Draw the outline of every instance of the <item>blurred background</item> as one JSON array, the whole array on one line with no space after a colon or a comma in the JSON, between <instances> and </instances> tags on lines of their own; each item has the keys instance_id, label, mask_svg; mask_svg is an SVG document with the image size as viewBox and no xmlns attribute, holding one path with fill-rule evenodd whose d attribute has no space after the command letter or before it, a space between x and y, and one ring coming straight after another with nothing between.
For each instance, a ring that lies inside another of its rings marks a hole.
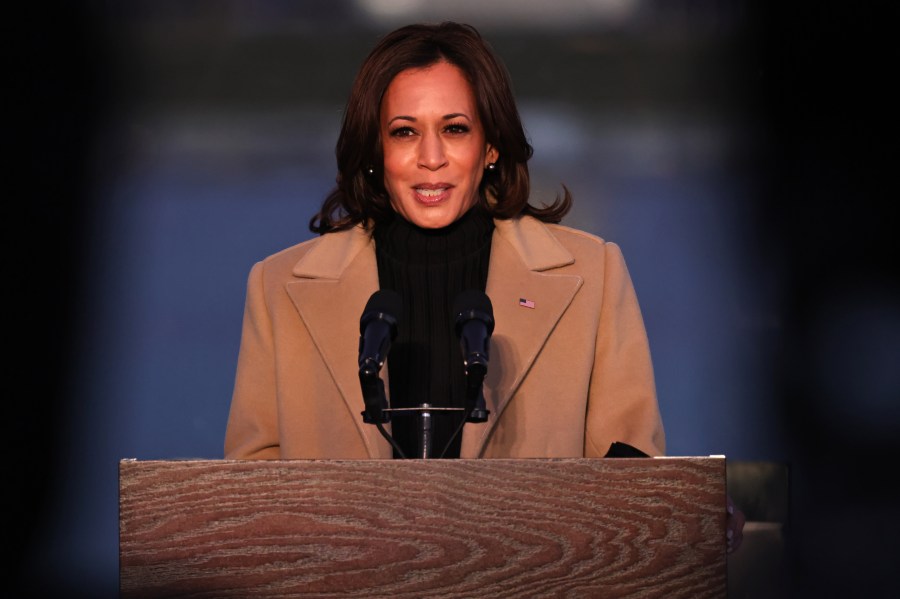
<instances>
[{"instance_id":1,"label":"blurred background","mask_svg":"<svg viewBox=\"0 0 900 599\"><path fill-rule=\"evenodd\" d=\"M782 4L731 0L454 0L210 1L135 0L128 2L57 2L26 9L10 54L24 102L6 117L22 166L12 166L7 198L13 362L9 364L12 437L11 577L20 596L115 597L118 585L118 460L220 458L239 342L246 277L254 261L309 238L308 221L335 182L334 148L347 95L358 66L381 35L408 22L454 20L475 24L507 64L532 146L533 204L552 200L565 183L576 203L565 222L621 245L645 315L670 455L723 454L733 459L789 462L793 476L790 560L793 596L879 596L892 574L896 497L883 480L900 442L900 286L897 275L896 224L888 205L896 201L896 97L888 84L898 51L888 43L881 11L828 2Z\"/></svg>"}]
</instances>

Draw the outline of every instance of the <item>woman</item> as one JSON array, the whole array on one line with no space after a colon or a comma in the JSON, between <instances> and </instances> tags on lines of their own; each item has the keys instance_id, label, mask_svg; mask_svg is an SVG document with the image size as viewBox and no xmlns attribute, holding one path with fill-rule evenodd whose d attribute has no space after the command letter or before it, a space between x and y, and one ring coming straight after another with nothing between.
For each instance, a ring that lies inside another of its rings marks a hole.
<instances>
[{"instance_id":1,"label":"woman","mask_svg":"<svg viewBox=\"0 0 900 599\"><path fill-rule=\"evenodd\" d=\"M451 438L458 423L447 417L436 421L436 447L451 442L448 455L466 457L556 457L605 456L613 442L622 442L652 456L664 453L664 435L655 394L649 348L634 290L618 247L586 233L555 225L571 206L568 191L551 206L537 209L529 204L528 160L531 156L505 69L473 27L447 23L404 27L386 36L367 57L354 83L337 146L338 184L310 225L321 237L280 252L255 265L250 275L242 342L226 442L227 458L390 458L395 452L376 428L361 421L362 399L358 377L358 319L370 295L379 288L394 288L402 297L406 314L388 361L386 376L393 408L429 403L447 408L459 404L464 384L462 357L451 324L450 304L457 293L468 288L483 289L492 300L496 322L484 392L490 415L486 423L466 423L461 437ZM393 437L407 449L415 442L413 426L394 417Z\"/></svg>"},{"instance_id":2,"label":"woman","mask_svg":"<svg viewBox=\"0 0 900 599\"><path fill-rule=\"evenodd\" d=\"M449 417L435 421L436 447L446 446L445 458L601 457L622 446L650 456L664 454L665 438L656 398L650 353L637 299L619 248L593 235L558 225L572 203L568 190L549 207L530 206L527 162L532 154L521 124L506 70L476 30L461 24L404 26L383 38L366 59L354 82L336 149L338 168L337 186L309 225L320 237L275 254L254 265L250 273L238 369L225 443L225 456L230 459L349 458L389 458L411 453L417 434L409 418L392 417L394 448L375 426L362 422L363 400L358 376L359 318L373 292L386 288L400 293L404 314L383 377L387 379L391 408L420 406L461 407L466 377L449 307L457 293L469 289L484 290L492 303L496 325L490 341L490 366L482 388L490 415L486 422L465 422L461 436L453 434L462 423ZM728 551L740 545L743 516L728 500Z\"/></svg>"}]
</instances>

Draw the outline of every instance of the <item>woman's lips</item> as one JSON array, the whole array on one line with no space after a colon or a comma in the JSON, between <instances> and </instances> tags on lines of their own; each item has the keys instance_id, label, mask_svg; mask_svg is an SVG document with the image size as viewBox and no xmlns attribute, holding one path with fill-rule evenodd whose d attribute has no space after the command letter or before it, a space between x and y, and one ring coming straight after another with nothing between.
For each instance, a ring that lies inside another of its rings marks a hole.
<instances>
[{"instance_id":1,"label":"woman's lips","mask_svg":"<svg viewBox=\"0 0 900 599\"><path fill-rule=\"evenodd\" d=\"M449 197L452 186L448 184L424 184L418 185L413 188L416 198L419 202L427 205L431 205L439 203Z\"/></svg>"}]
</instances>

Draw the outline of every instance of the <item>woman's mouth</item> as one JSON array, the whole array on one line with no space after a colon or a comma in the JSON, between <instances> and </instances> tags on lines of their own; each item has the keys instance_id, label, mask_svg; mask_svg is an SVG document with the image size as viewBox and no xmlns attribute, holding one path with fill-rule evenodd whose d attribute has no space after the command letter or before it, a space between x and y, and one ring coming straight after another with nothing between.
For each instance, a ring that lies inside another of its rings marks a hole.
<instances>
[{"instance_id":1,"label":"woman's mouth","mask_svg":"<svg viewBox=\"0 0 900 599\"><path fill-rule=\"evenodd\" d=\"M418 186L413 188L418 201L424 204L436 204L446 199L449 195L451 186L447 185L429 185L425 186Z\"/></svg>"}]
</instances>

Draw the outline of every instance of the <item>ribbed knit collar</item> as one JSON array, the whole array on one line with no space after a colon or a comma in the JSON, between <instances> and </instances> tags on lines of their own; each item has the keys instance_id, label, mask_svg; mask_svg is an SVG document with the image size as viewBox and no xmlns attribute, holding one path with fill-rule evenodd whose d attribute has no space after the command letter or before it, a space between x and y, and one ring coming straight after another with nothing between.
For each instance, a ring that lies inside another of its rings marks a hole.
<instances>
[{"instance_id":1,"label":"ribbed knit collar","mask_svg":"<svg viewBox=\"0 0 900 599\"><path fill-rule=\"evenodd\" d=\"M427 229L416 226L397 214L390 222L375 227L374 234L377 249L392 259L412 265L417 264L432 264L442 257L450 262L473 255L483 249L490 241L494 226L492 218L482 209L476 205L455 222L446 227L438 229Z\"/></svg>"}]
</instances>

